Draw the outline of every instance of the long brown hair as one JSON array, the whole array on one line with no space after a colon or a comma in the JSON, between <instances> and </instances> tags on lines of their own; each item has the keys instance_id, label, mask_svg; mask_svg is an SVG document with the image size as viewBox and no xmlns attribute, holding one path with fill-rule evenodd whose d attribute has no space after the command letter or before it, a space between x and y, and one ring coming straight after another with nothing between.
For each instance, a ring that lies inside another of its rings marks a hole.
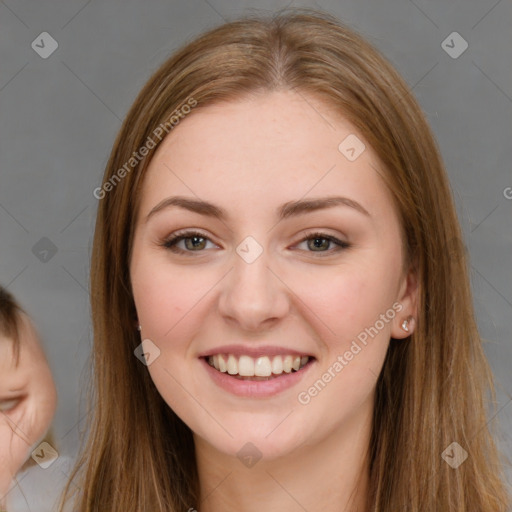
<instances>
[{"instance_id":1,"label":"long brown hair","mask_svg":"<svg viewBox=\"0 0 512 512\"><path fill-rule=\"evenodd\" d=\"M195 102L193 113L218 101L228 101L251 93L288 89L316 96L351 122L379 156L386 180L400 214L409 265L414 263L419 281L419 311L415 333L405 342L392 342L378 380L371 442L369 510L377 512L420 511L504 512L509 504L498 454L486 416L486 391L493 400L493 383L475 321L462 237L446 174L436 144L419 106L401 77L380 53L356 33L328 14L303 9L283 11L268 17L247 17L210 30L176 52L158 69L143 88L129 112L113 146L101 186L91 265L91 298L94 334L94 375L89 433L64 497L76 493L74 510L81 512L185 511L198 502L198 485L192 431L167 406L153 384L147 370L132 353L141 341L134 323L136 315L130 282L129 263L139 194L146 170L160 140L154 135L165 122L169 132L186 111L183 106ZM443 460L442 452L455 441L470 455L456 470ZM155 142L143 158L131 160L142 146L150 147L149 139Z\"/></svg>"}]
</instances>

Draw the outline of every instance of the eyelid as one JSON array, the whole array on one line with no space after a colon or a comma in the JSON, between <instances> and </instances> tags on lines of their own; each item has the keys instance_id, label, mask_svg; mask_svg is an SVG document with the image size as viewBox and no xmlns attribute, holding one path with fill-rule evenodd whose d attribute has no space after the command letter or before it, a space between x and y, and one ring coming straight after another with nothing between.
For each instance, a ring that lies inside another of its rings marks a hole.
<instances>
[{"instance_id":1,"label":"eyelid","mask_svg":"<svg viewBox=\"0 0 512 512\"><path fill-rule=\"evenodd\" d=\"M25 397L26 396L17 396L15 397L11 397L3 399L0 399L0 412L3 413L7 413L12 411L22 402Z\"/></svg>"},{"instance_id":2,"label":"eyelid","mask_svg":"<svg viewBox=\"0 0 512 512\"><path fill-rule=\"evenodd\" d=\"M173 233L162 241L160 245L176 253L181 254L190 254L194 252L200 253L205 251L186 251L176 247L178 243L184 239L193 238L191 237L197 236L205 239L218 246L211 238L211 237L202 232L198 229L190 228L192 229L187 229L179 230Z\"/></svg>"},{"instance_id":3,"label":"eyelid","mask_svg":"<svg viewBox=\"0 0 512 512\"><path fill-rule=\"evenodd\" d=\"M334 255L339 253L340 251L348 249L351 245L350 243L335 236L325 232L321 230L314 230L310 232L306 232L301 239L295 245L300 244L308 240L315 239L315 238L328 240L329 241L336 246L335 248L330 250L324 251L304 251L306 252L318 255L320 257L326 257Z\"/></svg>"},{"instance_id":4,"label":"eyelid","mask_svg":"<svg viewBox=\"0 0 512 512\"><path fill-rule=\"evenodd\" d=\"M306 229L301 231L300 236L303 237L299 240L302 241L315 237L320 238L329 238L337 240L344 243L348 244L348 241L342 240L341 238L346 236L342 234L342 235L331 234L325 230L316 228L312 228L310 229Z\"/></svg>"}]
</instances>

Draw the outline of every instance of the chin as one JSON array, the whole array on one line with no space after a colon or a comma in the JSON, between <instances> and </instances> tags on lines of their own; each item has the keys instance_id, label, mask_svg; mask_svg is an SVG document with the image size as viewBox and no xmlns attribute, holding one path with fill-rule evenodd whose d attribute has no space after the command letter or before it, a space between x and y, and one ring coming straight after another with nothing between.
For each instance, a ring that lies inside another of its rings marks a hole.
<instances>
[{"instance_id":1,"label":"chin","mask_svg":"<svg viewBox=\"0 0 512 512\"><path fill-rule=\"evenodd\" d=\"M286 419L287 413L278 417L273 415L265 419L260 418L255 414L248 415L246 420L238 416L233 423L224 422L229 434L225 432L212 432L211 425L205 425L201 428L194 430L194 437L198 436L215 450L231 457L238 457L243 463L245 457L261 460L272 461L290 455L307 441L309 436L304 431L304 424L299 431L295 431L295 426L290 421L293 413Z\"/></svg>"}]
</instances>

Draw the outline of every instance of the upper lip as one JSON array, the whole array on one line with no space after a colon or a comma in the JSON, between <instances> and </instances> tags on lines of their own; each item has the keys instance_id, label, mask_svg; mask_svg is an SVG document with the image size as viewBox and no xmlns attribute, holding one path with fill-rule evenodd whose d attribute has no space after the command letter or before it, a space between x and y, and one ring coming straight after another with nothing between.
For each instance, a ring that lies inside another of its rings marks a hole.
<instances>
[{"instance_id":1,"label":"upper lip","mask_svg":"<svg viewBox=\"0 0 512 512\"><path fill-rule=\"evenodd\" d=\"M266 356L289 355L315 357L306 352L290 348L268 345L262 346L232 345L223 345L200 353L198 357L207 357L219 354L232 354L236 356L247 355L254 358Z\"/></svg>"}]
</instances>

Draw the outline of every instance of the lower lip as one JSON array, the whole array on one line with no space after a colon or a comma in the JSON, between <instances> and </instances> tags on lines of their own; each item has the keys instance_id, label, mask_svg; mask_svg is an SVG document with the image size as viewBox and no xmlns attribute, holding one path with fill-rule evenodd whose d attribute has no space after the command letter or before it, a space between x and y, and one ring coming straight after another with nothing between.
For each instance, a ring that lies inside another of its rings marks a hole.
<instances>
[{"instance_id":1,"label":"lower lip","mask_svg":"<svg viewBox=\"0 0 512 512\"><path fill-rule=\"evenodd\" d=\"M290 373L284 373L279 376L269 380L259 381L243 380L234 378L227 373L221 372L212 367L203 357L199 359L205 367L212 380L221 388L237 396L255 398L263 398L273 396L290 388L300 382L309 371L315 360L310 360L303 368L298 371Z\"/></svg>"}]
</instances>

